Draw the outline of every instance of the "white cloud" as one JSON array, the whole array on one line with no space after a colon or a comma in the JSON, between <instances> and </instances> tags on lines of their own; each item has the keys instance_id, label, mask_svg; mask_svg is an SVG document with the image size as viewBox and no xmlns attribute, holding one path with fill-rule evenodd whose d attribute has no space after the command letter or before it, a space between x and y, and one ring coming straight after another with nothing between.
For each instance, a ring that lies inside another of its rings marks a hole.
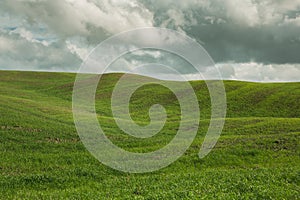
<instances>
[{"instance_id":1,"label":"white cloud","mask_svg":"<svg viewBox=\"0 0 300 200\"><path fill-rule=\"evenodd\" d=\"M235 80L255 81L262 82L289 82L293 81L296 82L300 82L300 64L265 64L253 62L247 63L224 63L216 65L220 71L224 79Z\"/></svg>"},{"instance_id":2,"label":"white cloud","mask_svg":"<svg viewBox=\"0 0 300 200\"><path fill-rule=\"evenodd\" d=\"M44 40L37 40L34 35L35 34L29 31L24 28L18 28L14 30L9 32L9 34L17 34L22 38L28 41L28 42L37 43L41 44L45 46L49 46L50 43L48 41Z\"/></svg>"},{"instance_id":3,"label":"white cloud","mask_svg":"<svg viewBox=\"0 0 300 200\"><path fill-rule=\"evenodd\" d=\"M13 46L14 40L6 38L6 37L0 35L0 52L1 54L9 52L12 52L13 50Z\"/></svg>"},{"instance_id":4,"label":"white cloud","mask_svg":"<svg viewBox=\"0 0 300 200\"><path fill-rule=\"evenodd\" d=\"M15 1L5 0L0 3L0 10L2 14L0 16L0 34L2 34L0 42L1 46L0 49L4 54L0 55L0 68L4 69L13 68L23 68L27 70L43 69L47 66L51 69L69 70L70 66L77 70L81 62L88 54L91 49L104 39L113 34L139 27L152 26L153 21L153 17L151 12L139 2L135 0L129 1L117 1L105 0L101 1L91 0L53 0L49 1L45 0L29 0ZM81 38L82 42L78 42L76 38ZM23 51L27 48L27 52ZM43 29L42 34L40 29Z\"/></svg>"},{"instance_id":5,"label":"white cloud","mask_svg":"<svg viewBox=\"0 0 300 200\"><path fill-rule=\"evenodd\" d=\"M92 0L59 0L43 1L39 0L33 1L14 1L6 0L5 3L6 8L14 15L25 16L29 22L37 22L46 24L50 29L51 31L64 36L85 35L90 34L89 26L93 26L97 28L100 28L112 34L138 27L148 26L152 26L153 18L152 13L139 2L134 0L127 3L124 1L116 1L104 0L100 1Z\"/></svg>"},{"instance_id":6,"label":"white cloud","mask_svg":"<svg viewBox=\"0 0 300 200\"><path fill-rule=\"evenodd\" d=\"M292 80L299 81L299 64L275 64L269 65L257 63L256 62L267 62L282 63L291 62L296 63L298 59L296 54L300 40L300 0L294 0L197 0L164 0L160 1L148 0L20 0L16 1L2 0L0 6L0 69L10 69L76 71L82 61L97 44L113 34L140 27L158 26L172 28L193 36L198 40L204 38L207 46L212 45L212 53L216 48L216 55L222 57L218 62L225 62L232 59L240 63L222 63L218 64L225 78L233 79L267 81L288 81ZM180 61L174 60L163 61L161 55L155 52L147 53L136 52L136 56L146 56L170 64L181 65ZM145 44L154 42L160 43L161 39L159 35L144 34L136 36L138 41L144 40ZM140 63L131 56L132 62L123 59L124 66ZM250 62L240 59L245 55L256 61ZM280 52L292 49L290 54L284 55ZM247 30L254 31L255 36L251 35ZM179 42L174 37L171 42ZM283 47L283 51L275 50ZM210 32L203 31L206 27Z\"/></svg>"},{"instance_id":7,"label":"white cloud","mask_svg":"<svg viewBox=\"0 0 300 200\"><path fill-rule=\"evenodd\" d=\"M253 3L253 1L249 0L225 0L224 2L225 10L227 11L226 13L228 18L238 22L241 24L248 24L249 26L253 26L258 24L260 22L259 15L258 11L257 4Z\"/></svg>"},{"instance_id":8,"label":"white cloud","mask_svg":"<svg viewBox=\"0 0 300 200\"><path fill-rule=\"evenodd\" d=\"M66 45L70 52L73 54L77 55L81 60L85 60L85 59L89 54L89 52L87 48L81 48L79 47L75 44L68 40L67 42L66 40Z\"/></svg>"},{"instance_id":9,"label":"white cloud","mask_svg":"<svg viewBox=\"0 0 300 200\"><path fill-rule=\"evenodd\" d=\"M57 44L53 45L45 46L39 43L34 43L24 38L17 37L16 35L10 34L0 34L0 69L21 70L45 70L51 71L55 70L60 71L72 71L76 70L79 66L80 61L77 57L73 55L67 50L65 46L61 46Z\"/></svg>"},{"instance_id":10,"label":"white cloud","mask_svg":"<svg viewBox=\"0 0 300 200\"><path fill-rule=\"evenodd\" d=\"M280 25L288 25L286 24L290 25L294 25L299 27L300 29L300 13L298 16L294 18L290 18L286 16L285 15L284 20L282 24Z\"/></svg>"}]
</instances>

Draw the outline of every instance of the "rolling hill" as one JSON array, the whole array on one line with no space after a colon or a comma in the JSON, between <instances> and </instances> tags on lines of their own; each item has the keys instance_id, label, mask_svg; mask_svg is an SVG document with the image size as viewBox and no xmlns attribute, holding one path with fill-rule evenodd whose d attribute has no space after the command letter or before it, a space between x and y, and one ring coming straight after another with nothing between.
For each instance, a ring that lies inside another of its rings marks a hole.
<instances>
[{"instance_id":1,"label":"rolling hill","mask_svg":"<svg viewBox=\"0 0 300 200\"><path fill-rule=\"evenodd\" d=\"M210 101L208 91L204 82L200 81L191 82L199 101L201 112L200 126L197 137L184 156L170 166L159 171L147 174L131 174L119 172L103 165L87 151L81 142L74 125L72 111L72 92L76 74L31 72L0 71L0 190L2 199L61 199L65 198L76 199L264 199L300 199L300 83L258 83L231 81L224 81L227 95L227 116L224 130L216 146L208 156L200 160L197 155L207 129L210 117ZM138 89L132 97L130 106L132 117L139 125L149 122L148 110L151 105L159 103L165 106L168 114L168 121L160 133L150 139L136 139L122 132L114 122L110 107L110 98L114 85L123 74L110 74L104 76L96 94L96 108L99 121L112 142L129 151L138 152L149 152L165 146L175 135L180 117L180 109L176 98L169 90L158 85L147 85Z\"/></svg>"}]
</instances>

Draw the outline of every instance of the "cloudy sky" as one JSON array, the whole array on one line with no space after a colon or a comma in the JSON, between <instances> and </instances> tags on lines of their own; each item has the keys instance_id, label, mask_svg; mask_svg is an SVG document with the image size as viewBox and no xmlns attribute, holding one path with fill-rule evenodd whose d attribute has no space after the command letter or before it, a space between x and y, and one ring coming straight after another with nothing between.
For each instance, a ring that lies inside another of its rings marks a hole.
<instances>
[{"instance_id":1,"label":"cloudy sky","mask_svg":"<svg viewBox=\"0 0 300 200\"><path fill-rule=\"evenodd\" d=\"M147 0L0 0L0 69L5 70L64 71L70 71L74 72L78 70L82 62L93 48L102 41L118 33L141 27L162 27L179 31L201 43L211 56L222 73L223 79L233 79L257 81L300 81L300 0L165 0L159 1ZM126 58L121 63L129 65L145 59L140 57L146 55L147 59L164 60L164 54L158 54L154 52L147 52ZM169 64L174 64L175 59Z\"/></svg>"}]
</instances>

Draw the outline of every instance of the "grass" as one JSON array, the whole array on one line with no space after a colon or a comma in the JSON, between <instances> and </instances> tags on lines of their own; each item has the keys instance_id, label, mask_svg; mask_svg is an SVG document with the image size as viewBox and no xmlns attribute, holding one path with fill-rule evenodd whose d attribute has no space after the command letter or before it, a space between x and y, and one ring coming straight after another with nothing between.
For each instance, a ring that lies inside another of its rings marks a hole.
<instances>
[{"instance_id":1,"label":"grass","mask_svg":"<svg viewBox=\"0 0 300 200\"><path fill-rule=\"evenodd\" d=\"M200 126L197 137L184 156L166 168L156 172L145 174L131 174L119 172L105 166L90 155L81 142L75 128L72 115L72 89L75 78L75 74L57 73L15 72L0 71L0 199L300 199L300 110L299 106L300 92L300 83L277 83L267 84L229 81L225 81L228 105L227 117L223 133L216 146L208 156L200 160L197 155L209 123L210 112L208 91L204 83L200 81L191 82L200 103L201 113ZM101 123L108 136L114 143L127 150L135 152L148 152L161 148L173 138L178 126L177 121L180 117L180 111L177 100L169 90L157 85L147 85L136 91L131 100L131 112L133 119L142 125L148 121L148 108L154 103L160 103L166 106L167 113L169 114L167 124L160 133L149 139L137 139L122 133L115 124L110 109L110 98L113 87L122 74L111 74L105 76L98 89L96 109ZM155 94L155 98L148 97Z\"/></svg>"}]
</instances>

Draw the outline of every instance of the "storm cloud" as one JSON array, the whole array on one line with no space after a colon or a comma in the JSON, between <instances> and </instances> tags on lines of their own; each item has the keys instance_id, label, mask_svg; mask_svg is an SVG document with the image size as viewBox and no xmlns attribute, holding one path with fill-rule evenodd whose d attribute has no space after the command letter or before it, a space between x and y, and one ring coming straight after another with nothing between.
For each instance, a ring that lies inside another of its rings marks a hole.
<instances>
[{"instance_id":1,"label":"storm cloud","mask_svg":"<svg viewBox=\"0 0 300 200\"><path fill-rule=\"evenodd\" d=\"M260 81L300 81L300 0L210 0L188 0L182 1L166 0L162 1L146 0L60 0L1 0L0 5L0 69L21 70L70 71L77 71L81 63L95 46L107 38L118 33L140 27L150 27L154 26L168 28L179 31L195 39L208 51L223 75L224 79L236 79ZM166 63L172 64L171 58L164 58L162 54L147 54L148 58L143 58L139 55L131 56L132 62L124 59L118 63L135 64L141 61L155 59L160 61L169 59ZM195 77L192 73L190 77Z\"/></svg>"}]
</instances>

